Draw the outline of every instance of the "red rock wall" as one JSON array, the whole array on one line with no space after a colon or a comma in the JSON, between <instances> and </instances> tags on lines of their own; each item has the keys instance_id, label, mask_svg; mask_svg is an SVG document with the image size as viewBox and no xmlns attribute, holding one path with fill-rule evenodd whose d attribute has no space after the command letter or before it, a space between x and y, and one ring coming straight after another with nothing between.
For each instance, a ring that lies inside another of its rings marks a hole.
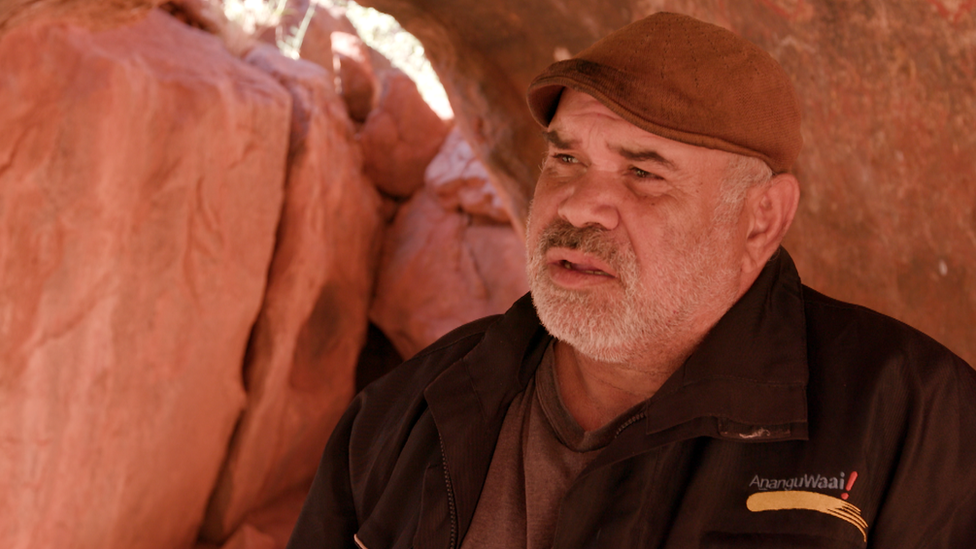
<instances>
[{"instance_id":1,"label":"red rock wall","mask_svg":"<svg viewBox=\"0 0 976 549\"><path fill-rule=\"evenodd\" d=\"M137 25L97 34L75 27L52 25L17 27L0 41L0 279L0 547L159 548L187 547L193 542L245 398L240 375L245 346L262 302L282 201L292 98L272 78L233 59L217 40L156 11Z\"/></svg>"},{"instance_id":2,"label":"red rock wall","mask_svg":"<svg viewBox=\"0 0 976 549\"><path fill-rule=\"evenodd\" d=\"M19 25L37 21L52 20L66 22L92 29L103 30L137 22L146 16L149 10L164 0L116 0L102 1L80 0L2 0L0 4L0 36Z\"/></svg>"},{"instance_id":3,"label":"red rock wall","mask_svg":"<svg viewBox=\"0 0 976 549\"><path fill-rule=\"evenodd\" d=\"M976 148L976 18L976 2L939 0L742 0L559 0L552 2L457 0L362 0L366 4L395 15L406 28L421 39L452 100L460 128L510 196L514 211L524 213L543 146L521 98L532 77L556 58L576 52L610 30L661 9L684 13L730 28L768 50L790 73L802 99L804 147L795 170L804 188L796 223L786 242L806 283L835 297L869 306L919 327L976 365Z\"/></svg>"},{"instance_id":4,"label":"red rock wall","mask_svg":"<svg viewBox=\"0 0 976 549\"><path fill-rule=\"evenodd\" d=\"M483 169L458 134L444 143L451 126L428 108L412 82L363 45L340 14L317 8L306 53L326 67L290 59L254 38L236 39L225 21L195 0L156 10L139 23L95 33L55 8L0 32L0 276L0 494L0 547L268 549L283 548L330 432L355 391L359 357L372 315L388 334L412 334L402 354L412 354L467 319L503 311L526 290L521 243ZM434 295L439 307L409 310L421 297ZM407 234L435 235L420 250ZM427 199L426 216L407 206ZM424 175L437 155L435 176ZM330 33L342 37L334 53Z\"/></svg>"},{"instance_id":5,"label":"red rock wall","mask_svg":"<svg viewBox=\"0 0 976 549\"><path fill-rule=\"evenodd\" d=\"M228 538L251 511L268 504L291 489L302 487L313 475L329 435L354 394L356 362L365 339L381 226L379 193L363 175L362 153L354 140L352 124L334 87L332 74L315 64L287 59L272 46L261 45L244 59L276 78L294 97L287 185L283 210L262 309L254 328L243 368L249 402L237 428L222 475L215 489L204 525L203 537L216 543Z\"/></svg>"}]
</instances>

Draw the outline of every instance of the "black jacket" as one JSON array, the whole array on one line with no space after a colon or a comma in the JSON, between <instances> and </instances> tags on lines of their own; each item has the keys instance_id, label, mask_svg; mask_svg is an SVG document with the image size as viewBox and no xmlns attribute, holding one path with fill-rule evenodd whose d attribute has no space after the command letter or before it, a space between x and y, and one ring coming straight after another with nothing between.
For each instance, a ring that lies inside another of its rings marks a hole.
<instances>
[{"instance_id":1,"label":"black jacket","mask_svg":"<svg viewBox=\"0 0 976 549\"><path fill-rule=\"evenodd\" d=\"M579 477L562 502L554 540L554 548L854 547L959 549L976 545L976 372L936 342L907 326L868 309L835 301L801 285L791 258L782 249L740 301L717 323L690 358L619 432L616 438ZM526 295L504 315L486 318L457 329L359 394L334 431L291 540L289 548L456 548L469 527L508 405L532 377L549 339Z\"/></svg>"}]
</instances>

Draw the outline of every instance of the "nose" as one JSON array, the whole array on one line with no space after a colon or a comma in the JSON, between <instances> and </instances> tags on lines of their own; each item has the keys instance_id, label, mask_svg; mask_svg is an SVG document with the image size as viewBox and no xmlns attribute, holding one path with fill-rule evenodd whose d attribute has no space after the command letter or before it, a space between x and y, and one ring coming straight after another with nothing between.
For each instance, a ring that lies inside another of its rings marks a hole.
<instances>
[{"instance_id":1,"label":"nose","mask_svg":"<svg viewBox=\"0 0 976 549\"><path fill-rule=\"evenodd\" d=\"M618 206L621 196L610 175L591 169L582 175L566 188L567 195L560 201L557 212L560 217L578 228L595 225L608 230L614 230L620 222Z\"/></svg>"}]
</instances>

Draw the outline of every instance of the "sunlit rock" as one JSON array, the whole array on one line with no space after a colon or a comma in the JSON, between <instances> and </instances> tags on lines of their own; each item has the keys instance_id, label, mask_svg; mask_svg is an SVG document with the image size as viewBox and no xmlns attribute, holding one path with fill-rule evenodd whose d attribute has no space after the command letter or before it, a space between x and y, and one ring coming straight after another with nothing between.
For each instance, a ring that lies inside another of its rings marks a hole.
<instances>
[{"instance_id":1,"label":"sunlit rock","mask_svg":"<svg viewBox=\"0 0 976 549\"><path fill-rule=\"evenodd\" d=\"M373 284L380 225L378 193L362 174L362 158L341 99L335 94L330 75L316 64L288 59L267 45L254 50L245 60L276 78L293 94L294 106L285 199L265 300L254 329L244 368L248 396L247 407L230 447L230 453L208 511L203 535L212 542L227 539L248 512L266 505L290 489L310 483L330 432L354 394L356 362L367 332L367 311Z\"/></svg>"},{"instance_id":2,"label":"sunlit rock","mask_svg":"<svg viewBox=\"0 0 976 549\"><path fill-rule=\"evenodd\" d=\"M156 10L138 25L100 33L63 25L19 26L0 39L0 295L0 511L0 547L23 548L175 549L192 546L245 399L241 367L250 330L261 306L281 208L292 98L275 80L231 57L217 39Z\"/></svg>"},{"instance_id":3,"label":"sunlit rock","mask_svg":"<svg viewBox=\"0 0 976 549\"><path fill-rule=\"evenodd\" d=\"M450 125L441 119L426 103L411 79L399 70L393 69L383 73L383 88L378 107L370 113L360 134L360 138L365 156L365 173L381 191L395 197L407 197L423 185L426 167L437 153L450 129Z\"/></svg>"}]
</instances>

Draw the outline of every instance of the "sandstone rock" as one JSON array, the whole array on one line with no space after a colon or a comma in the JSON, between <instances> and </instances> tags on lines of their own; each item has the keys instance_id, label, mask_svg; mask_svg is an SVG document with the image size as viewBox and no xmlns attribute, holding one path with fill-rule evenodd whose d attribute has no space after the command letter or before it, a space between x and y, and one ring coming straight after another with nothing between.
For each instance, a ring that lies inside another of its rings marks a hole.
<instances>
[{"instance_id":1,"label":"sandstone rock","mask_svg":"<svg viewBox=\"0 0 976 549\"><path fill-rule=\"evenodd\" d=\"M440 200L425 186L400 208L392 226L387 231L370 318L388 336L402 357L408 358L460 324L491 314L503 312L519 297L527 291L524 269L524 250L521 242L510 225L477 223L470 215L454 210L444 210Z\"/></svg>"},{"instance_id":2,"label":"sandstone rock","mask_svg":"<svg viewBox=\"0 0 976 549\"><path fill-rule=\"evenodd\" d=\"M265 505L293 487L308 486L331 430L354 394L356 361L366 336L368 304L372 290L380 223L378 193L363 176L361 154L354 139L352 125L326 71L316 65L283 57L275 48L266 45L257 48L245 59L280 80L295 98L285 201L265 299L252 335L244 370L249 403L230 447L230 455L210 505L203 536L214 543L225 540L251 510Z\"/></svg>"},{"instance_id":3,"label":"sandstone rock","mask_svg":"<svg viewBox=\"0 0 976 549\"><path fill-rule=\"evenodd\" d=\"M299 52L302 59L316 64L327 70L330 74L334 74L334 57L331 45L331 34L341 24L322 5L314 4L305 8L312 10L300 44ZM295 13L304 14L308 12L299 10ZM298 21L299 29L303 21Z\"/></svg>"},{"instance_id":4,"label":"sandstone rock","mask_svg":"<svg viewBox=\"0 0 976 549\"><path fill-rule=\"evenodd\" d=\"M281 209L291 98L276 81L230 56L217 39L155 11L137 25L97 34L76 27L53 25L18 27L0 39L0 308L0 441L0 546L22 548L172 549L192 546L244 400L241 365L252 324L260 307Z\"/></svg>"},{"instance_id":5,"label":"sandstone rock","mask_svg":"<svg viewBox=\"0 0 976 549\"><path fill-rule=\"evenodd\" d=\"M647 9L670 7L701 10L700 16L733 29L769 50L793 77L802 103L804 148L795 167L803 192L797 217L785 243L797 263L805 283L832 296L872 307L921 329L976 365L976 247L976 132L976 49L962 44L976 36L975 4L904 1L876 4L777 1L730 10L715 3L683 2L648 2Z\"/></svg>"},{"instance_id":6,"label":"sandstone rock","mask_svg":"<svg viewBox=\"0 0 976 549\"><path fill-rule=\"evenodd\" d=\"M283 545L278 545L273 537L248 524L246 524L239 528L221 549L280 549L284 547Z\"/></svg>"},{"instance_id":7,"label":"sandstone rock","mask_svg":"<svg viewBox=\"0 0 976 549\"><path fill-rule=\"evenodd\" d=\"M223 28L228 22L219 5L209 0L169 0L159 5L159 9L169 14L184 24L207 32L211 34L220 34Z\"/></svg>"},{"instance_id":8,"label":"sandstone rock","mask_svg":"<svg viewBox=\"0 0 976 549\"><path fill-rule=\"evenodd\" d=\"M383 73L383 88L378 107L370 113L360 134L360 138L365 156L365 173L382 192L397 197L408 197L423 184L425 169L437 153L450 129L449 125L435 114L425 102L411 79L400 71L396 69Z\"/></svg>"},{"instance_id":9,"label":"sandstone rock","mask_svg":"<svg viewBox=\"0 0 976 549\"><path fill-rule=\"evenodd\" d=\"M297 46L301 59L312 62L333 73L333 55L331 43L331 34L338 31L356 35L355 28L344 14L344 10L340 8L330 7L308 0L288 0L276 25L257 32L258 38L265 43L276 46L281 42L289 42Z\"/></svg>"},{"instance_id":10,"label":"sandstone rock","mask_svg":"<svg viewBox=\"0 0 976 549\"><path fill-rule=\"evenodd\" d=\"M395 68L391 61L378 51L372 48L369 48L369 54L374 73L380 75L387 71Z\"/></svg>"},{"instance_id":11,"label":"sandstone rock","mask_svg":"<svg viewBox=\"0 0 976 549\"><path fill-rule=\"evenodd\" d=\"M356 122L362 123L376 104L378 93L378 83L373 64L373 51L363 43L342 7L310 4L309 0L290 0L279 25L263 32L260 37L267 43L276 44L281 36L295 34L309 10L312 10L300 49L301 58L319 65L335 75L337 88L346 105L349 116Z\"/></svg>"},{"instance_id":12,"label":"sandstone rock","mask_svg":"<svg viewBox=\"0 0 976 549\"><path fill-rule=\"evenodd\" d=\"M47 20L57 20L74 24L93 30L104 30L123 25L138 22L155 6L160 4L164 0L122 0L102 1L80 0L2 0L0 4L0 36L19 25Z\"/></svg>"},{"instance_id":13,"label":"sandstone rock","mask_svg":"<svg viewBox=\"0 0 976 549\"><path fill-rule=\"evenodd\" d=\"M253 31L241 21L231 21L225 13L220 0L169 0L159 5L159 9L168 13L185 24L217 36L223 43L226 49L236 57L241 58L256 45L258 41Z\"/></svg>"},{"instance_id":14,"label":"sandstone rock","mask_svg":"<svg viewBox=\"0 0 976 549\"><path fill-rule=\"evenodd\" d=\"M446 138L438 154L428 166L425 172L425 183L438 198L446 210L459 210L475 216L482 216L499 223L509 223L511 218L505 208L505 204L496 190L484 165L478 160L458 129L454 129Z\"/></svg>"},{"instance_id":15,"label":"sandstone rock","mask_svg":"<svg viewBox=\"0 0 976 549\"><path fill-rule=\"evenodd\" d=\"M274 501L261 508L248 513L243 524L230 538L222 549L284 549L294 527L308 491L308 486L304 485L286 493Z\"/></svg>"},{"instance_id":16,"label":"sandstone rock","mask_svg":"<svg viewBox=\"0 0 976 549\"><path fill-rule=\"evenodd\" d=\"M334 59L334 69L337 76L339 91L346 105L350 117L357 122L365 122L370 112L376 107L377 101L378 82L372 66L370 50L356 34L346 32L336 31L331 34L332 48Z\"/></svg>"}]
</instances>

